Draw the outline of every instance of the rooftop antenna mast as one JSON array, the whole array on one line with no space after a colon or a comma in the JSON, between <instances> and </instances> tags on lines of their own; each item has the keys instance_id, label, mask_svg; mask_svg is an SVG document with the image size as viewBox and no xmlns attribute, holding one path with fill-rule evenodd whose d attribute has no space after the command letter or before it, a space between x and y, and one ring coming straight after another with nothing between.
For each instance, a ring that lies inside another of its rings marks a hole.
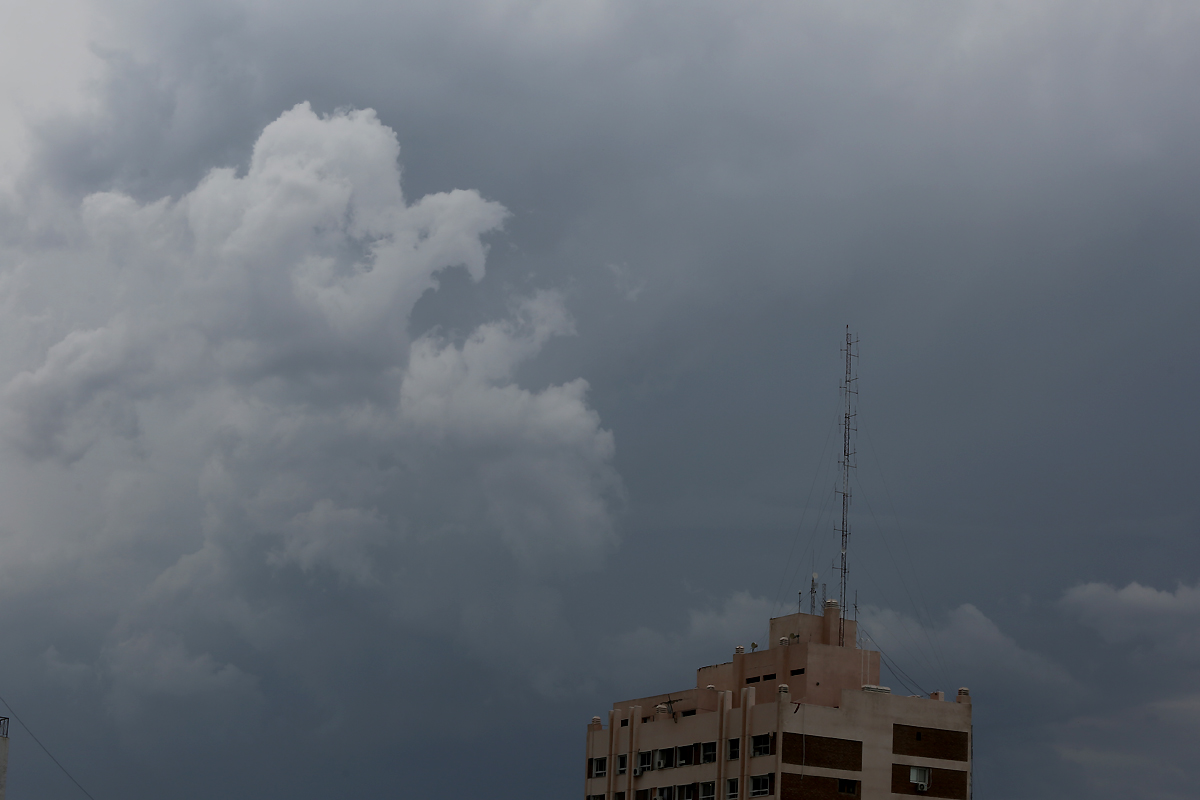
<instances>
[{"instance_id":1,"label":"rooftop antenna mast","mask_svg":"<svg viewBox=\"0 0 1200 800\"><path fill-rule=\"evenodd\" d=\"M848 324L846 330L846 341L844 350L846 358L845 376L842 389L845 399L844 417L842 422L843 432L842 484L839 494L842 498L842 519L839 531L841 535L840 565L839 622L839 646L845 646L845 617L847 586L847 549L850 532L848 517L851 500L850 471L856 466L854 459L855 452L852 448L852 432L856 431L853 421L857 415L853 396L857 395L853 361L858 356L856 349L859 340L852 338Z\"/></svg>"}]
</instances>

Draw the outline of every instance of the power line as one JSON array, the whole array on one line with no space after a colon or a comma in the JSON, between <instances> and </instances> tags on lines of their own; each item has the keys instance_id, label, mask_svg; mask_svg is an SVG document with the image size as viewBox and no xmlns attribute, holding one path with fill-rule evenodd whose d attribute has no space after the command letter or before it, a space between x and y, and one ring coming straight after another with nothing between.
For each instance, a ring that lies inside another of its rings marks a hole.
<instances>
[{"instance_id":1,"label":"power line","mask_svg":"<svg viewBox=\"0 0 1200 800\"><path fill-rule=\"evenodd\" d=\"M77 787L90 800L96 800L67 770L23 721L8 702L0 695L0 701L7 709L13 718L18 722L28 735L32 738L51 760Z\"/></svg>"},{"instance_id":2,"label":"power line","mask_svg":"<svg viewBox=\"0 0 1200 800\"><path fill-rule=\"evenodd\" d=\"M878 474L891 510L892 525L901 545L903 554L907 560L910 573L916 576L917 572L912 555L902 528L897 521L899 517L887 483L881 460L868 430L865 431L868 447L874 459ZM929 604L924 592L922 582L917 580L916 593L920 603L913 601L910 593L910 598L918 615L918 622L922 613L925 618L922 624L927 628L932 627L933 621L929 609ZM949 672L940 647L931 639L930 646L943 672ZM876 519L876 524L879 528L882 538L882 528ZM908 591L907 583L904 590ZM902 575L901 582L905 583Z\"/></svg>"},{"instance_id":3,"label":"power line","mask_svg":"<svg viewBox=\"0 0 1200 800\"><path fill-rule=\"evenodd\" d=\"M914 598L905 580L903 571L898 563L884 534L883 529L878 520L863 488L860 479L859 487L871 518L875 525L885 549L896 571L901 585L916 615L916 621L929 646L930 658L930 666L940 673L938 679L951 683L948 679L949 672L937 646L929 633L933 623L927 610L924 610L925 620L922 619L923 609ZM915 646L920 648L919 642L915 642Z\"/></svg>"},{"instance_id":4,"label":"power line","mask_svg":"<svg viewBox=\"0 0 1200 800\"><path fill-rule=\"evenodd\" d=\"M787 558L784 563L784 571L777 591L776 608L782 604L783 589L788 581L791 561L794 552L804 528L804 523L812 498L815 487L824 469L825 461L824 457L836 425L831 425L824 444L821 450L818 462L818 468L814 474L808 495L805 502L800 521ZM807 545L804 552L807 552Z\"/></svg>"}]
</instances>

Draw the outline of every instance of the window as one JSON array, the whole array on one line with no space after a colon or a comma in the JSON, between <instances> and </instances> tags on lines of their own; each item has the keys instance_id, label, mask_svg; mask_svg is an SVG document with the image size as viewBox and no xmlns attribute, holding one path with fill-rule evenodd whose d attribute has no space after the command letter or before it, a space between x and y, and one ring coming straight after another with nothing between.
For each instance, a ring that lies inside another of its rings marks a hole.
<instances>
[{"instance_id":1,"label":"window","mask_svg":"<svg viewBox=\"0 0 1200 800\"><path fill-rule=\"evenodd\" d=\"M752 736L752 756L763 756L771 754L771 733Z\"/></svg>"},{"instance_id":2,"label":"window","mask_svg":"<svg viewBox=\"0 0 1200 800\"><path fill-rule=\"evenodd\" d=\"M613 796L613 800L625 800L626 793L623 790L618 792L614 792Z\"/></svg>"},{"instance_id":3,"label":"window","mask_svg":"<svg viewBox=\"0 0 1200 800\"><path fill-rule=\"evenodd\" d=\"M759 676L752 677L746 678L745 683L750 684L758 683L761 679Z\"/></svg>"},{"instance_id":4,"label":"window","mask_svg":"<svg viewBox=\"0 0 1200 800\"><path fill-rule=\"evenodd\" d=\"M771 795L771 786L773 775L760 775L750 777L751 784L750 787L750 797L759 797Z\"/></svg>"},{"instance_id":5,"label":"window","mask_svg":"<svg viewBox=\"0 0 1200 800\"><path fill-rule=\"evenodd\" d=\"M617 768L616 775L623 775L627 773L628 757L626 754L621 754L617 756Z\"/></svg>"},{"instance_id":6,"label":"window","mask_svg":"<svg viewBox=\"0 0 1200 800\"><path fill-rule=\"evenodd\" d=\"M674 800L674 787L669 786L667 787L661 787L656 789L655 800Z\"/></svg>"},{"instance_id":7,"label":"window","mask_svg":"<svg viewBox=\"0 0 1200 800\"><path fill-rule=\"evenodd\" d=\"M670 768L675 766L675 748L667 748L654 751L654 769L661 769Z\"/></svg>"},{"instance_id":8,"label":"window","mask_svg":"<svg viewBox=\"0 0 1200 800\"><path fill-rule=\"evenodd\" d=\"M629 725L629 718L624 718L626 719L622 719L620 723L620 727L628 727Z\"/></svg>"},{"instance_id":9,"label":"window","mask_svg":"<svg viewBox=\"0 0 1200 800\"><path fill-rule=\"evenodd\" d=\"M589 760L589 765L588 776L594 778L605 777L607 774L607 757L594 758Z\"/></svg>"},{"instance_id":10,"label":"window","mask_svg":"<svg viewBox=\"0 0 1200 800\"><path fill-rule=\"evenodd\" d=\"M910 767L910 782L916 785L918 791L927 791L930 785L931 769L927 767Z\"/></svg>"},{"instance_id":11,"label":"window","mask_svg":"<svg viewBox=\"0 0 1200 800\"><path fill-rule=\"evenodd\" d=\"M653 769L653 753L650 751L641 751L638 755L638 767L639 771L647 771Z\"/></svg>"},{"instance_id":12,"label":"window","mask_svg":"<svg viewBox=\"0 0 1200 800\"><path fill-rule=\"evenodd\" d=\"M858 781L847 779L838 779L838 785L837 789L838 793L856 796L858 795Z\"/></svg>"},{"instance_id":13,"label":"window","mask_svg":"<svg viewBox=\"0 0 1200 800\"><path fill-rule=\"evenodd\" d=\"M714 763L717 759L717 744L715 741L703 743L701 747L701 763Z\"/></svg>"},{"instance_id":14,"label":"window","mask_svg":"<svg viewBox=\"0 0 1200 800\"><path fill-rule=\"evenodd\" d=\"M740 739L736 738L728 739L728 747L729 751L728 758L730 760L737 760L740 756Z\"/></svg>"},{"instance_id":15,"label":"window","mask_svg":"<svg viewBox=\"0 0 1200 800\"><path fill-rule=\"evenodd\" d=\"M738 780L737 778L731 778L727 780L726 800L738 800L739 793Z\"/></svg>"},{"instance_id":16,"label":"window","mask_svg":"<svg viewBox=\"0 0 1200 800\"><path fill-rule=\"evenodd\" d=\"M922 732L918 731L917 733L916 731L915 737L916 741L921 741L922 739Z\"/></svg>"},{"instance_id":17,"label":"window","mask_svg":"<svg viewBox=\"0 0 1200 800\"><path fill-rule=\"evenodd\" d=\"M762 676L762 680L767 681L774 680L777 678L775 673L770 674L766 674Z\"/></svg>"},{"instance_id":18,"label":"window","mask_svg":"<svg viewBox=\"0 0 1200 800\"><path fill-rule=\"evenodd\" d=\"M685 766L694 764L694 744L676 747L676 758L675 762L676 766Z\"/></svg>"},{"instance_id":19,"label":"window","mask_svg":"<svg viewBox=\"0 0 1200 800\"><path fill-rule=\"evenodd\" d=\"M702 782L699 786L699 796L698 800L715 800L715 782Z\"/></svg>"},{"instance_id":20,"label":"window","mask_svg":"<svg viewBox=\"0 0 1200 800\"><path fill-rule=\"evenodd\" d=\"M601 794L602 795L588 795L586 800L605 800L605 795Z\"/></svg>"},{"instance_id":21,"label":"window","mask_svg":"<svg viewBox=\"0 0 1200 800\"><path fill-rule=\"evenodd\" d=\"M805 674L805 668L800 668L791 670L790 674L793 676Z\"/></svg>"},{"instance_id":22,"label":"window","mask_svg":"<svg viewBox=\"0 0 1200 800\"><path fill-rule=\"evenodd\" d=\"M686 710L681 712L681 717L686 717L693 716L697 713L695 709Z\"/></svg>"},{"instance_id":23,"label":"window","mask_svg":"<svg viewBox=\"0 0 1200 800\"><path fill-rule=\"evenodd\" d=\"M652 720L652 716L644 716L640 719L642 723L646 723Z\"/></svg>"},{"instance_id":24,"label":"window","mask_svg":"<svg viewBox=\"0 0 1200 800\"><path fill-rule=\"evenodd\" d=\"M650 795L650 789L640 789L635 791L635 800L651 800Z\"/></svg>"},{"instance_id":25,"label":"window","mask_svg":"<svg viewBox=\"0 0 1200 800\"><path fill-rule=\"evenodd\" d=\"M676 786L676 800L696 800L696 792L697 788L696 784L689 784L685 785Z\"/></svg>"}]
</instances>

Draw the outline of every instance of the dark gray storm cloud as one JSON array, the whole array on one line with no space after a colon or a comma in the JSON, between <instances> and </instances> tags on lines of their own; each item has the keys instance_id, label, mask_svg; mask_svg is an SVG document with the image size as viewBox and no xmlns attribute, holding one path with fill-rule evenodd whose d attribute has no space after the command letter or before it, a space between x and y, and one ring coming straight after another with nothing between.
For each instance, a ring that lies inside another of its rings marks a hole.
<instances>
[{"instance_id":1,"label":"dark gray storm cloud","mask_svg":"<svg viewBox=\"0 0 1200 800\"><path fill-rule=\"evenodd\" d=\"M558 796L577 791L583 724L615 699L687 686L693 669L760 635L767 615L789 609L814 568L827 578L833 523L820 511L832 487L840 340L847 322L862 337L859 466L850 568L865 629L928 690L969 685L976 700L976 790L989 797L1188 797L1199 776L1179 744L1200 735L1197 713L1197 375L1200 232L1200 15L1191 4L973 3L960 4L512 2L448 3L103 2L88 8L93 70L81 83L83 100L31 110L24 166L6 178L0 213L0 486L2 693L96 796ZM74 790L28 742L13 736L12 791L66 798Z\"/></svg>"}]
</instances>

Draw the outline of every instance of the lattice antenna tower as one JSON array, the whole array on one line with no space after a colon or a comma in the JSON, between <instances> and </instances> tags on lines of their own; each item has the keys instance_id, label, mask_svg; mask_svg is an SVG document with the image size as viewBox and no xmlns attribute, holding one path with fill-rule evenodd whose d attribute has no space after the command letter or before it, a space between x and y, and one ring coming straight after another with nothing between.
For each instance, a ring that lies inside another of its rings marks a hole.
<instances>
[{"instance_id":1,"label":"lattice antenna tower","mask_svg":"<svg viewBox=\"0 0 1200 800\"><path fill-rule=\"evenodd\" d=\"M839 646L845 646L845 626L847 591L847 550L850 533L849 514L851 499L850 471L856 467L855 453L852 434L856 431L855 423L856 415L857 377L854 370L854 361L858 356L857 348L858 340L852 337L847 324L844 352L846 361L845 374L842 390L845 400L844 414L842 423L843 435L842 479L840 493L842 500L842 518L839 530L841 537L839 578L840 585L839 594Z\"/></svg>"}]
</instances>

